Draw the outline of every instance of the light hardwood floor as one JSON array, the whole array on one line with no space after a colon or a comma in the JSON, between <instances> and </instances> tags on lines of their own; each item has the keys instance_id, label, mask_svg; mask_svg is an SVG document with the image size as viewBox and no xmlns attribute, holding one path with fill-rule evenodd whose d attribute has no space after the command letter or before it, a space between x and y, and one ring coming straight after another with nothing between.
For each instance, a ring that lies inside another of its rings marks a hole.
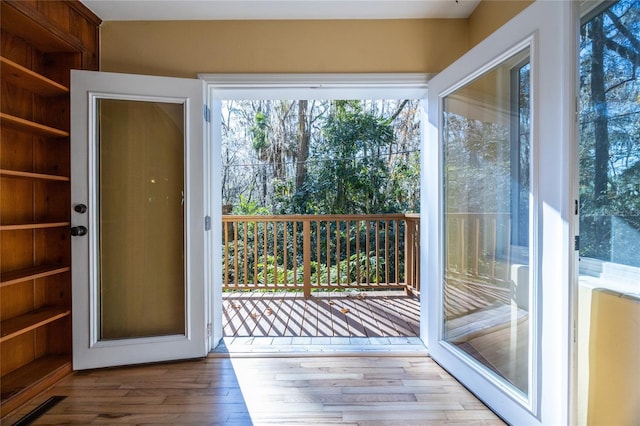
<instances>
[{"instance_id":1,"label":"light hardwood floor","mask_svg":"<svg viewBox=\"0 0 640 426\"><path fill-rule=\"evenodd\" d=\"M352 356L232 357L210 357L200 360L80 372L68 377L27 406L2 421L11 424L50 396L61 395L67 397L37 420L35 424L203 424L243 425L278 424L318 425L325 424L370 425L424 425L433 424L500 425L505 424L469 392L426 355L398 355L393 357Z\"/></svg>"}]
</instances>

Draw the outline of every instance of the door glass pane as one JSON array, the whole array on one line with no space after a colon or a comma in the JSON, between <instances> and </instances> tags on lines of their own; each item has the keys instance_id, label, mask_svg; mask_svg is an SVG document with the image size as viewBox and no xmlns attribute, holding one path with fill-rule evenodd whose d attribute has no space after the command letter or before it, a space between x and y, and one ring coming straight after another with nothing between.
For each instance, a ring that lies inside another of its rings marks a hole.
<instances>
[{"instance_id":1,"label":"door glass pane","mask_svg":"<svg viewBox=\"0 0 640 426\"><path fill-rule=\"evenodd\" d=\"M119 339L179 334L185 334L184 199L184 105L171 103L100 99L98 103L99 175L98 201L99 255L100 340Z\"/></svg>"},{"instance_id":2,"label":"door glass pane","mask_svg":"<svg viewBox=\"0 0 640 426\"><path fill-rule=\"evenodd\" d=\"M444 175L444 299L444 340L454 345L487 370L497 375L523 393L528 392L530 258L529 254L530 218L530 80L529 49L526 49L444 98L444 127L443 131Z\"/></svg>"},{"instance_id":3,"label":"door glass pane","mask_svg":"<svg viewBox=\"0 0 640 426\"><path fill-rule=\"evenodd\" d=\"M577 376L577 424L631 424L638 423L639 379L640 335L640 1L621 0L615 3L607 2L584 20L580 30L579 155L580 178L579 197L580 208L579 223L580 247L578 301Z\"/></svg>"}]
</instances>

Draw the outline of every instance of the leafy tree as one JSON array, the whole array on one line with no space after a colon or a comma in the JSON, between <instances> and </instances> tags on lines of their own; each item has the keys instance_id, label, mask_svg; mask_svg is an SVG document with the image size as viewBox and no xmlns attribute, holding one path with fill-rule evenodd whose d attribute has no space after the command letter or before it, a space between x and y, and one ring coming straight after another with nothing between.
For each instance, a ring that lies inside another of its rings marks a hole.
<instances>
[{"instance_id":1,"label":"leafy tree","mask_svg":"<svg viewBox=\"0 0 640 426\"><path fill-rule=\"evenodd\" d=\"M307 167L306 163L309 157L309 153L311 137L310 125L308 115L308 100L299 100L298 103L298 134L297 132L298 144L296 154L296 178L295 183L296 190L300 190L305 182L307 174Z\"/></svg>"},{"instance_id":2,"label":"leafy tree","mask_svg":"<svg viewBox=\"0 0 640 426\"><path fill-rule=\"evenodd\" d=\"M313 157L319 161L310 164L308 179L293 199L292 210L301 213L352 214L380 213L398 211L393 198L389 196L391 190L398 189L398 185L394 188L392 175L384 154L389 152L395 138L390 120L363 109L360 101L336 101L322 129L322 141L314 147Z\"/></svg>"},{"instance_id":3,"label":"leafy tree","mask_svg":"<svg viewBox=\"0 0 640 426\"><path fill-rule=\"evenodd\" d=\"M329 213L340 211L351 213L374 212L406 212L417 211L419 203L419 175L420 171L418 101L335 101L307 100L289 101L267 100L263 101L236 101L225 103L223 109L223 204L234 206L233 211L237 213L241 195L248 201L255 200L272 213ZM326 181L330 168L335 173L349 172L350 179L341 187L340 198L330 202L339 180ZM362 135L355 135L356 126ZM363 140L347 140L355 137Z\"/></svg>"}]
</instances>

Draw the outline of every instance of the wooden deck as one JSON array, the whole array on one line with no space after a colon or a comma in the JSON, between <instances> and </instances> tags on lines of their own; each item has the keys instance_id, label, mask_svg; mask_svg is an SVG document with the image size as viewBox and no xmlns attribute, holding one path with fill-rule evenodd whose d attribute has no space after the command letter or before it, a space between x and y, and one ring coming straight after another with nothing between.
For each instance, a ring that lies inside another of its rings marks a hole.
<instances>
[{"instance_id":1,"label":"wooden deck","mask_svg":"<svg viewBox=\"0 0 640 426\"><path fill-rule=\"evenodd\" d=\"M268 425L503 425L501 420L468 391L427 356L365 357L307 357L209 358L193 361L97 370L77 373L63 380L29 404L3 419L3 424L12 424L52 396L60 396L64 399L32 424L111 424Z\"/></svg>"},{"instance_id":2,"label":"wooden deck","mask_svg":"<svg viewBox=\"0 0 640 426\"><path fill-rule=\"evenodd\" d=\"M375 337L415 336L419 334L419 316L420 306L418 297L406 295L403 290L393 291L316 292L306 300L301 292L223 292L223 329L225 337L258 337L262 336L279 337Z\"/></svg>"}]
</instances>

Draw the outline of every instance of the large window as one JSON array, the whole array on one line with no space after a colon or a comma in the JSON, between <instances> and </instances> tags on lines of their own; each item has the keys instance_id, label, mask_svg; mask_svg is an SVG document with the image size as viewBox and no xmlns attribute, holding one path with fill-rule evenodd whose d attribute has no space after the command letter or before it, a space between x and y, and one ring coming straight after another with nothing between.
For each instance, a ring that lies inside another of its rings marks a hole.
<instances>
[{"instance_id":1,"label":"large window","mask_svg":"<svg viewBox=\"0 0 640 426\"><path fill-rule=\"evenodd\" d=\"M579 185L579 261L577 365L577 424L632 424L638 421L637 403L640 398L638 359L640 350L639 329L640 309L640 1L622 0L617 2L606 2L585 16L581 25L579 75L580 79L579 106Z\"/></svg>"},{"instance_id":2,"label":"large window","mask_svg":"<svg viewBox=\"0 0 640 426\"><path fill-rule=\"evenodd\" d=\"M580 55L580 226L580 256L584 258L636 267L640 266L640 3L636 1L622 0L603 10L599 10L581 26Z\"/></svg>"}]
</instances>

